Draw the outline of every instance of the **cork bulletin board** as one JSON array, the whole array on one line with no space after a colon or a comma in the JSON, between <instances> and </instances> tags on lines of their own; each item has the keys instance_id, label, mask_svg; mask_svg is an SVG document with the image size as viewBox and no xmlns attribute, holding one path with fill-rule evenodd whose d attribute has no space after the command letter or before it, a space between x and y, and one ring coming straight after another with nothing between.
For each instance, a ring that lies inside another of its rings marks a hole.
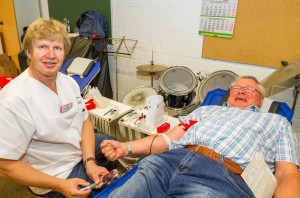
<instances>
[{"instance_id":1,"label":"cork bulletin board","mask_svg":"<svg viewBox=\"0 0 300 198\"><path fill-rule=\"evenodd\" d=\"M290 0L286 1L282 0L239 0L236 20L233 37L232 39L205 36L203 43L202 57L220 60L266 66L281 68L281 61L287 61L291 63L300 59L300 0Z\"/></svg>"}]
</instances>

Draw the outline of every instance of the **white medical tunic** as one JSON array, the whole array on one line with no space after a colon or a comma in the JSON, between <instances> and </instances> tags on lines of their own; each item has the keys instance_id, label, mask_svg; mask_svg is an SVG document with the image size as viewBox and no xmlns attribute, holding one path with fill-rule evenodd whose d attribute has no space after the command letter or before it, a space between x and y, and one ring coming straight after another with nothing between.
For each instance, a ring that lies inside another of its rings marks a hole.
<instances>
[{"instance_id":1,"label":"white medical tunic","mask_svg":"<svg viewBox=\"0 0 300 198\"><path fill-rule=\"evenodd\" d=\"M82 155L80 145L83 122L88 116L79 88L76 82L70 77L61 73L58 74L56 82L58 95L56 94L42 83L33 78L28 75L28 69L19 76L4 87L0 92L0 158L16 160L21 160L36 169L53 176L60 178L67 178L73 167L82 160ZM34 192L39 193L44 192L35 188L33 188Z\"/></svg>"}]
</instances>

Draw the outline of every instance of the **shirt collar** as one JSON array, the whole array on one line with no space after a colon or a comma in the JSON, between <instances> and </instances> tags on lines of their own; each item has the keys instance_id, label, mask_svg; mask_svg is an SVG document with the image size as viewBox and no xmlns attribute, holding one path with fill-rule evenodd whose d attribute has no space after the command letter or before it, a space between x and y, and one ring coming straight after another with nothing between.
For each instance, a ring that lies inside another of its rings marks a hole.
<instances>
[{"instance_id":1,"label":"shirt collar","mask_svg":"<svg viewBox=\"0 0 300 198\"><path fill-rule=\"evenodd\" d=\"M259 112L259 107L258 107L254 105L252 105L248 106L245 110L248 110L254 112ZM229 107L228 103L226 101L223 105L223 106L228 107Z\"/></svg>"}]
</instances>

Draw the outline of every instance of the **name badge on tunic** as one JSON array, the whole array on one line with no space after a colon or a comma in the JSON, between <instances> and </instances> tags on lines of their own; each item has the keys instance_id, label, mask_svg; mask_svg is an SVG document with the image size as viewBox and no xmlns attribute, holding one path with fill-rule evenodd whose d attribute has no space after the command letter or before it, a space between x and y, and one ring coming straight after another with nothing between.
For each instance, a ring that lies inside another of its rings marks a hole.
<instances>
[{"instance_id":1,"label":"name badge on tunic","mask_svg":"<svg viewBox=\"0 0 300 198\"><path fill-rule=\"evenodd\" d=\"M72 103L73 102L69 103L60 107L60 113L64 113L69 111L72 107Z\"/></svg>"}]
</instances>

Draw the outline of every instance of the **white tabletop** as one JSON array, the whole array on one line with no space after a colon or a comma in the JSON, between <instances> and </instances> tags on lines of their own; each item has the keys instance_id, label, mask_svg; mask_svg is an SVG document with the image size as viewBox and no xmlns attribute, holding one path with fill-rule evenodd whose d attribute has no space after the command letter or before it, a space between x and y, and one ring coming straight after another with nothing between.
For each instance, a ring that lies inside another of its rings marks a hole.
<instances>
[{"instance_id":1,"label":"white tabletop","mask_svg":"<svg viewBox=\"0 0 300 198\"><path fill-rule=\"evenodd\" d=\"M161 125L161 124L168 123L170 124L170 129L171 129L176 126L179 122L178 118L172 117L166 114L164 114L164 119L159 123L155 126L151 125L148 124L147 121L148 110L146 109L140 109L134 111L138 114L139 118L142 114L146 116L146 119L141 121L142 122L140 125L140 121L136 121L139 119L137 118L135 118L128 121L126 118L126 117L131 114L128 114L122 117L119 121L119 125L130 128L130 129L149 135L157 134L157 127Z\"/></svg>"},{"instance_id":2,"label":"white tabletop","mask_svg":"<svg viewBox=\"0 0 300 198\"><path fill-rule=\"evenodd\" d=\"M90 110L89 111L90 114L95 115L101 118L110 122L111 122L124 115L131 111L132 109L131 107L122 103L106 98L109 101L106 107L102 108L97 108ZM112 110L117 110L113 112Z\"/></svg>"}]
</instances>

